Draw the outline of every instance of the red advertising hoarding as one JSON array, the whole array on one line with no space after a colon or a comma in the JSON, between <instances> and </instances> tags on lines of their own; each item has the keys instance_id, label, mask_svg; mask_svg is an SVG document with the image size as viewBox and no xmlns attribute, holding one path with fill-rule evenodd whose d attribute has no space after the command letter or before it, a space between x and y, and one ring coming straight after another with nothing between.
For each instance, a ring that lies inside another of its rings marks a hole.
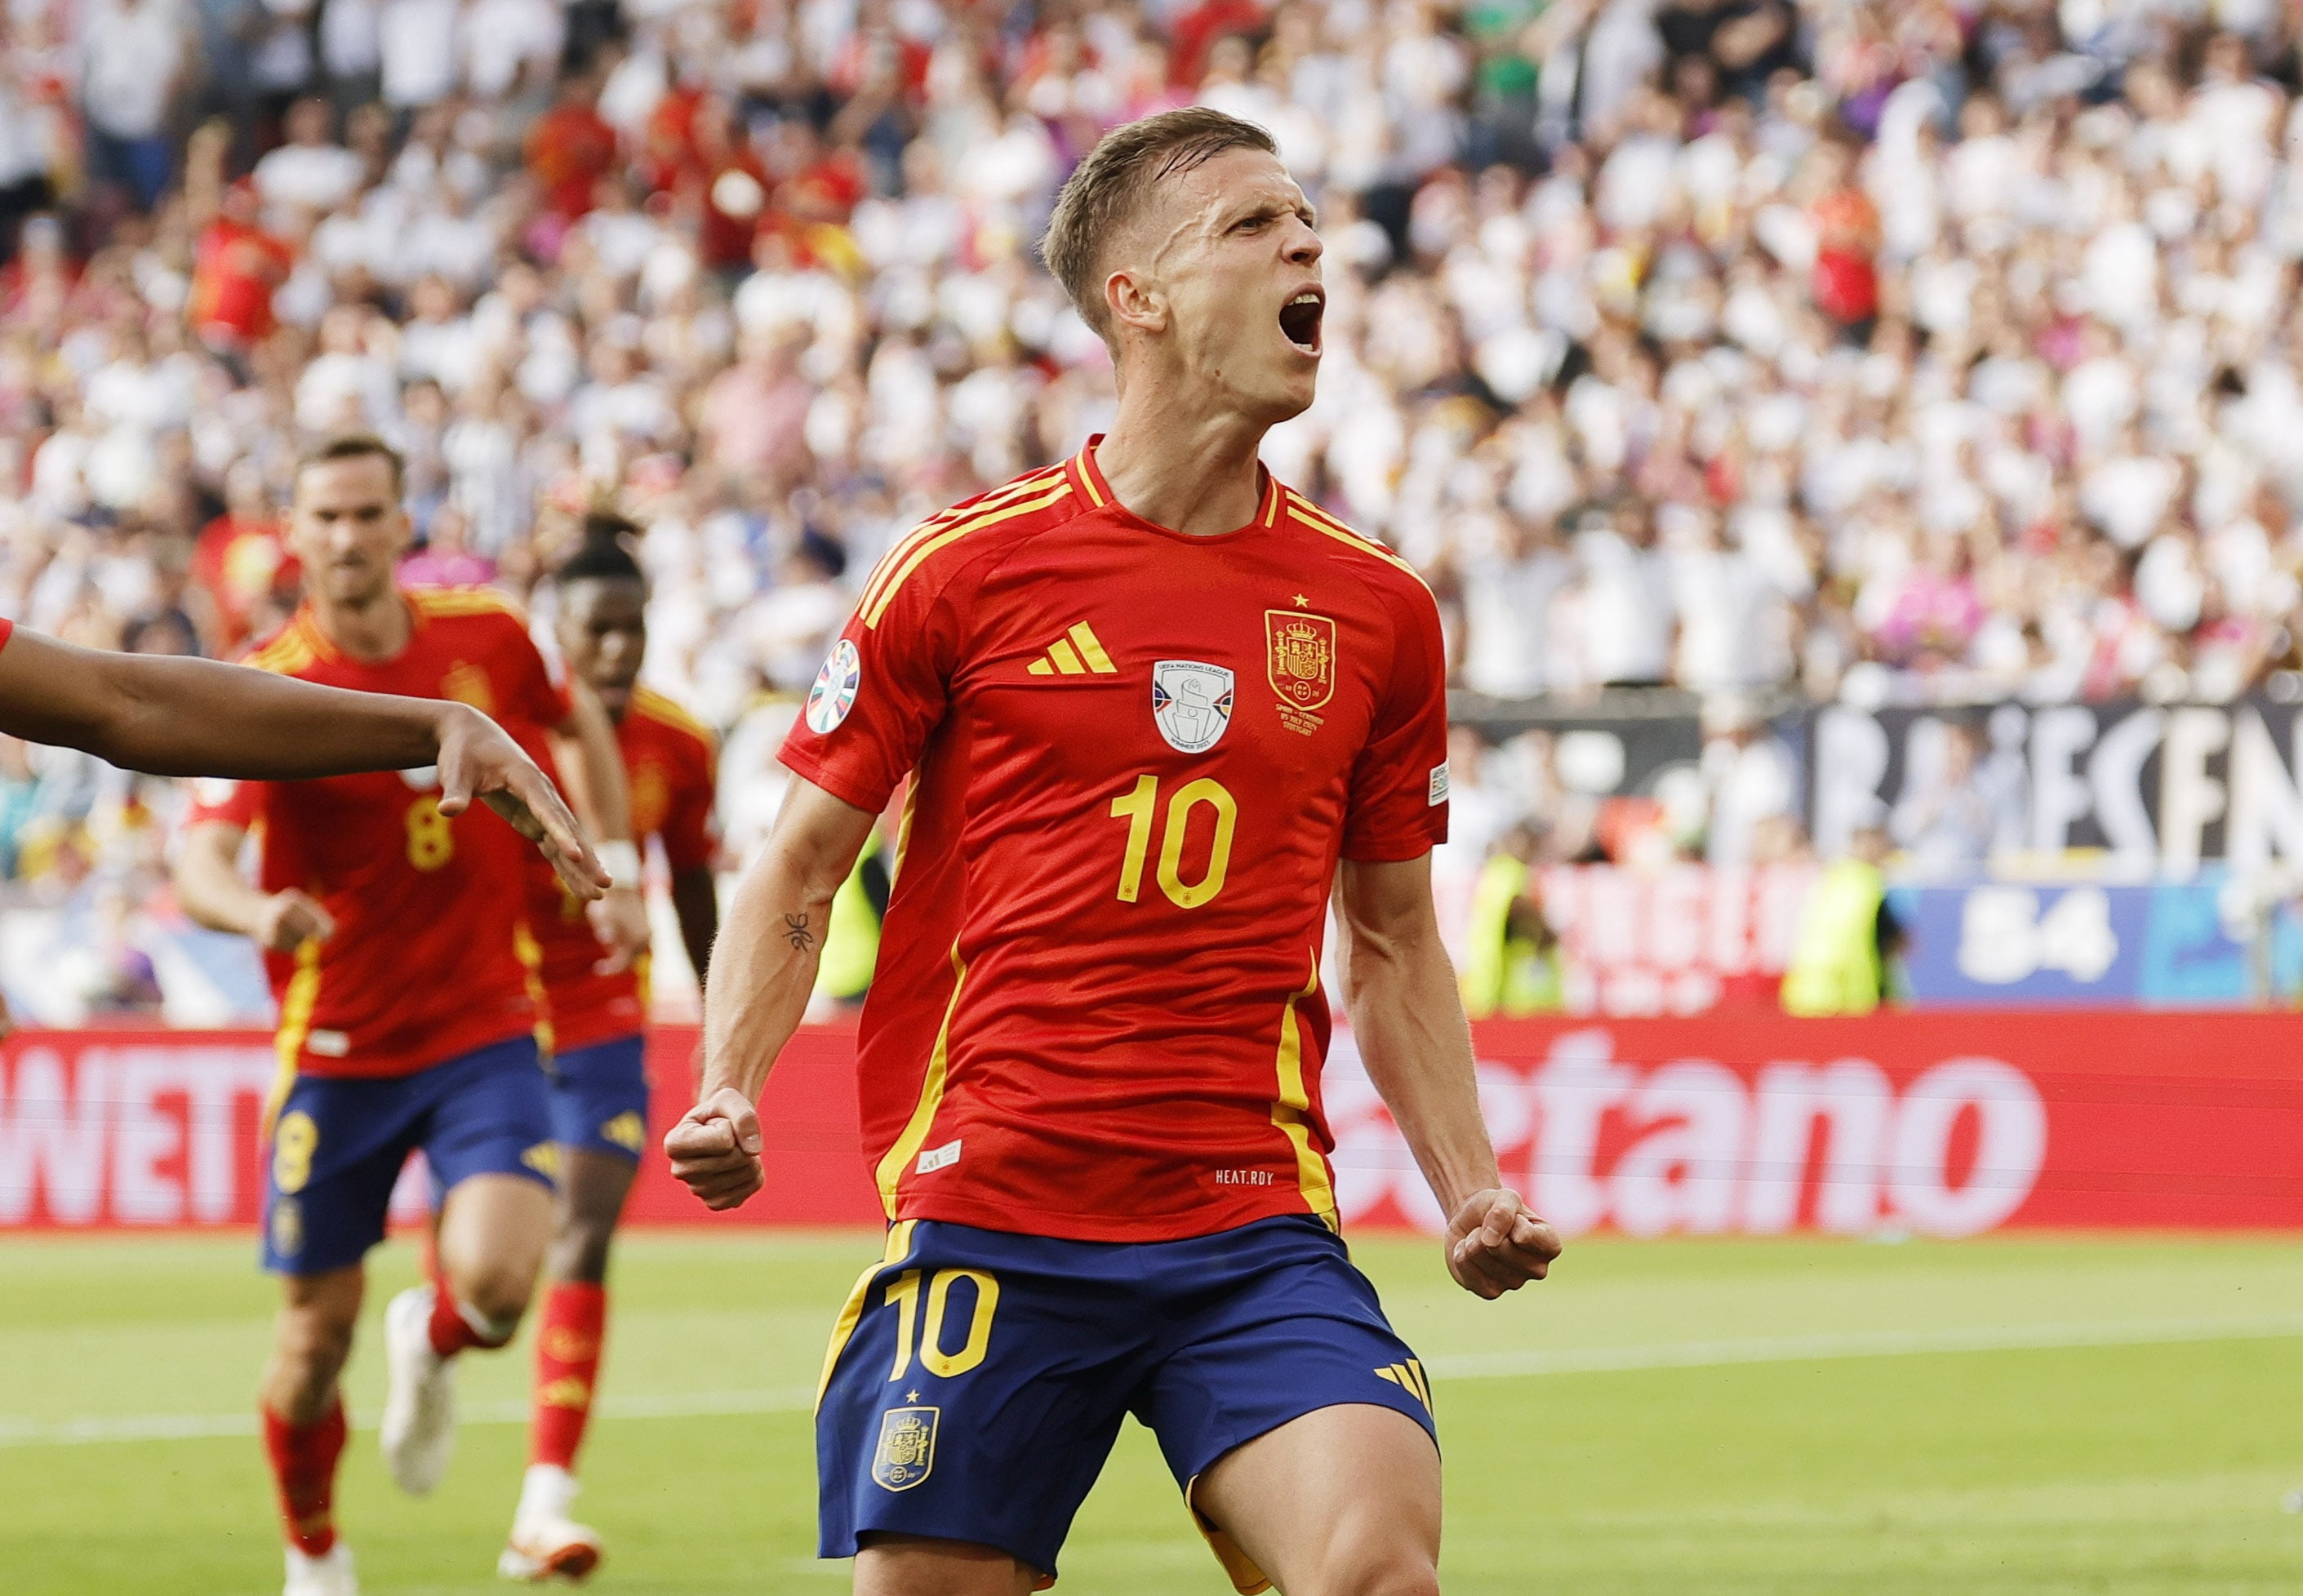
<instances>
[{"instance_id":1,"label":"red advertising hoarding","mask_svg":"<svg viewBox=\"0 0 2303 1596\"><path fill-rule=\"evenodd\" d=\"M1791 1020L1769 1014L1675 1019L1503 1021L1477 1027L1482 1102L1509 1181L1564 1229L1651 1235L1902 1232L1961 1237L2007 1227L2303 1228L2303 1020L2280 1015L1932 1013L1843 1021ZM267 1039L257 1034L119 1031L28 1033L0 1046L0 1229L139 1229L255 1224L261 1189L257 1127L274 1069ZM768 1187L735 1216L707 1216L650 1156L629 1211L638 1223L869 1224L880 1212L857 1145L851 1031L832 1027L805 1030L779 1065L764 1102ZM1343 1212L1352 1226L1437 1228L1436 1210L1341 1031L1325 1083ZM688 1102L695 1032L665 1028L651 1039L657 1135Z\"/></svg>"}]
</instances>

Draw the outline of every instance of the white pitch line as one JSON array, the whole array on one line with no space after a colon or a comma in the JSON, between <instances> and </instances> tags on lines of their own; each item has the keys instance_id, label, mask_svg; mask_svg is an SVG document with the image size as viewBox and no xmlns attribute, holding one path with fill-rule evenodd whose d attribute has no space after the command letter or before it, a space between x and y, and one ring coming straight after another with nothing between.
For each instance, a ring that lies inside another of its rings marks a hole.
<instances>
[{"instance_id":1,"label":"white pitch line","mask_svg":"<svg viewBox=\"0 0 2303 1596\"><path fill-rule=\"evenodd\" d=\"M1441 1355L1423 1360L1428 1372L1442 1380L1475 1380L1653 1371L1939 1354L2071 1349L2303 1337L2303 1313L2242 1319L2178 1319L2004 1327L1947 1327L1932 1330L1857 1332L1554 1350L1522 1349L1478 1354ZM50 1422L0 1415L0 1448L247 1436L257 1432L253 1414L144 1414L79 1418ZM814 1405L812 1388L775 1389L603 1398L597 1412L607 1419L680 1419L806 1413ZM461 1422L485 1424L527 1423L531 1413L526 1402L495 1402L466 1408Z\"/></svg>"},{"instance_id":2,"label":"white pitch line","mask_svg":"<svg viewBox=\"0 0 2303 1596\"><path fill-rule=\"evenodd\" d=\"M1493 1353L1442 1355L1423 1359L1427 1371L1440 1378L1473 1379L1643 1371L1936 1354L2065 1349L2303 1337L2303 1313L2239 1319L2176 1319L2002 1326L1946 1327L1926 1330L1857 1332L1558 1350L1517 1349Z\"/></svg>"}]
</instances>

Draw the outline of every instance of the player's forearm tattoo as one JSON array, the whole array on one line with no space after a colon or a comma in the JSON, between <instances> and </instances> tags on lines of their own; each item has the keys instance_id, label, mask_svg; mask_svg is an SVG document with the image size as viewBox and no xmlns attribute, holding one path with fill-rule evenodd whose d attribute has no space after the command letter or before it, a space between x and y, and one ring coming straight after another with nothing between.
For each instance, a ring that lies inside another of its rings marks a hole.
<instances>
[{"instance_id":1,"label":"player's forearm tattoo","mask_svg":"<svg viewBox=\"0 0 2303 1596\"><path fill-rule=\"evenodd\" d=\"M806 952L814 946L817 939L809 927L808 916L805 915L789 915L784 916L785 933L788 942L797 951Z\"/></svg>"}]
</instances>

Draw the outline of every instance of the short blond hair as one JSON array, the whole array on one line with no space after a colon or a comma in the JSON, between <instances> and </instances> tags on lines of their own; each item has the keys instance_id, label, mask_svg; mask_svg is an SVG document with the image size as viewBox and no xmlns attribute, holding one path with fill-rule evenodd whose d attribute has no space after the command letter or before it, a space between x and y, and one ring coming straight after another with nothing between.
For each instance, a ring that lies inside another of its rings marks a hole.
<instances>
[{"instance_id":1,"label":"short blond hair","mask_svg":"<svg viewBox=\"0 0 2303 1596\"><path fill-rule=\"evenodd\" d=\"M1109 338L1110 329L1098 271L1106 245L1135 215L1152 187L1163 179L1190 172L1226 150L1248 148L1277 155L1272 135L1254 124L1207 106L1192 106L1159 113L1118 127L1104 136L1069 176L1059 193L1041 244L1042 258L1087 324Z\"/></svg>"}]
</instances>

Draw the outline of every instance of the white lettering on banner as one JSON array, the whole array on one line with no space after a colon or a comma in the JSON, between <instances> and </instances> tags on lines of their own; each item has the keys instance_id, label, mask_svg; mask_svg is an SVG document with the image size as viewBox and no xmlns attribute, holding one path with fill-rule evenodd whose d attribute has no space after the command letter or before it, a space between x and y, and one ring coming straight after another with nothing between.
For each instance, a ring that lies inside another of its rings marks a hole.
<instances>
[{"instance_id":1,"label":"white lettering on banner","mask_svg":"<svg viewBox=\"0 0 2303 1596\"><path fill-rule=\"evenodd\" d=\"M1717 1061L1685 1058L1647 1068L1615 1059L1611 1034L1597 1027L1557 1035L1541 1063L1514 1066L1483 1060L1479 1067L1481 1103L1507 1179L1562 1232L1581 1233L1609 1222L1630 1235L1782 1233L1793 1229L1810 1189L1817 1228L1851 1235L1897 1225L1928 1237L1968 1237L2004 1224L2030 1195L2046 1156L2047 1113L2037 1087L2022 1071L1996 1059L1961 1056L1921 1071L1900 1094L1877 1062L1855 1057L1819 1065L1778 1060L1746 1076ZM1348 1033L1338 1031L1324 1072L1323 1098L1336 1137L1337 1203L1346 1221L1389 1211L1435 1234L1445 1221L1362 1069Z\"/></svg>"},{"instance_id":2,"label":"white lettering on banner","mask_svg":"<svg viewBox=\"0 0 2303 1596\"><path fill-rule=\"evenodd\" d=\"M1655 873L1609 866L1552 866L1542 873L1541 890L1546 916L1562 941L1564 994L1567 1011L1618 1017L1701 1012L1717 1003L1727 979L1781 975L1815 872L1811 866L1774 866L1757 870L1729 870L1683 864Z\"/></svg>"},{"instance_id":3,"label":"white lettering on banner","mask_svg":"<svg viewBox=\"0 0 2303 1596\"><path fill-rule=\"evenodd\" d=\"M1793 1228L1810 1167L1810 1144L1819 1122L1825 1132L1825 1157L1815 1211L1818 1228L1840 1234L1862 1234L1877 1222L1877 1170L1886 1141L1895 1094L1885 1072L1869 1060L1848 1058L1819 1069L1796 1063L1770 1063L1759 1073L1749 1166L1744 1178L1742 1229L1753 1235L1782 1234Z\"/></svg>"},{"instance_id":4,"label":"white lettering on banner","mask_svg":"<svg viewBox=\"0 0 2303 1596\"><path fill-rule=\"evenodd\" d=\"M45 1192L47 1212L60 1224L86 1224L97 1221L102 1203L108 1084L100 1067L68 1072L63 1059L49 1048L32 1046L16 1055L13 1085L0 1100L0 1223L21 1223L31 1216L37 1190Z\"/></svg>"},{"instance_id":5,"label":"white lettering on banner","mask_svg":"<svg viewBox=\"0 0 2303 1596\"><path fill-rule=\"evenodd\" d=\"M240 1207L240 1180L255 1178L240 1151L240 1124L268 1091L274 1068L268 1050L256 1046L97 1045L67 1056L35 1043L0 1061L0 1225L24 1224L38 1212L57 1225L218 1223L233 1220Z\"/></svg>"},{"instance_id":6,"label":"white lettering on banner","mask_svg":"<svg viewBox=\"0 0 2303 1596\"><path fill-rule=\"evenodd\" d=\"M1749 1101L1739 1077L1720 1064L1686 1060L1653 1070L1628 1104L1632 1122L1649 1127L1618 1161L1609 1186L1615 1223L1629 1235L1655 1236L1675 1231L1715 1235L1731 1228L1745 1145Z\"/></svg>"},{"instance_id":7,"label":"white lettering on banner","mask_svg":"<svg viewBox=\"0 0 2303 1596\"><path fill-rule=\"evenodd\" d=\"M2226 851L2233 874L2243 875L2260 871L2268 864L2275 842L2277 854L2287 859L2303 859L2303 795L2282 759L2264 719L2250 707L2237 714L2230 762L2230 819ZM2303 714L2294 720L2290 747L2303 747Z\"/></svg>"},{"instance_id":8,"label":"white lettering on banner","mask_svg":"<svg viewBox=\"0 0 2303 1596\"><path fill-rule=\"evenodd\" d=\"M2206 773L2208 757L2223 750L2231 738L2230 722L2223 711L2210 708L2177 709L2169 715L2160 761L2159 841L2164 868L2175 876L2187 877L2195 873L2202 857L2206 827L2223 815L2227 802L2224 785Z\"/></svg>"},{"instance_id":9,"label":"white lettering on banner","mask_svg":"<svg viewBox=\"0 0 2303 1596\"><path fill-rule=\"evenodd\" d=\"M1894 1210L1916 1231L1935 1237L1962 1237L1991 1229L2010 1217L2029 1195L2046 1156L2046 1117L2044 1103L2028 1076L2006 1063L1987 1058L1959 1058L1936 1065L1916 1078L1903 1094L1896 1117L1889 1165ZM1978 1116L1978 1141L1971 1170L1961 1186L1950 1185L1947 1165L1955 1122L1971 1107Z\"/></svg>"}]
</instances>

